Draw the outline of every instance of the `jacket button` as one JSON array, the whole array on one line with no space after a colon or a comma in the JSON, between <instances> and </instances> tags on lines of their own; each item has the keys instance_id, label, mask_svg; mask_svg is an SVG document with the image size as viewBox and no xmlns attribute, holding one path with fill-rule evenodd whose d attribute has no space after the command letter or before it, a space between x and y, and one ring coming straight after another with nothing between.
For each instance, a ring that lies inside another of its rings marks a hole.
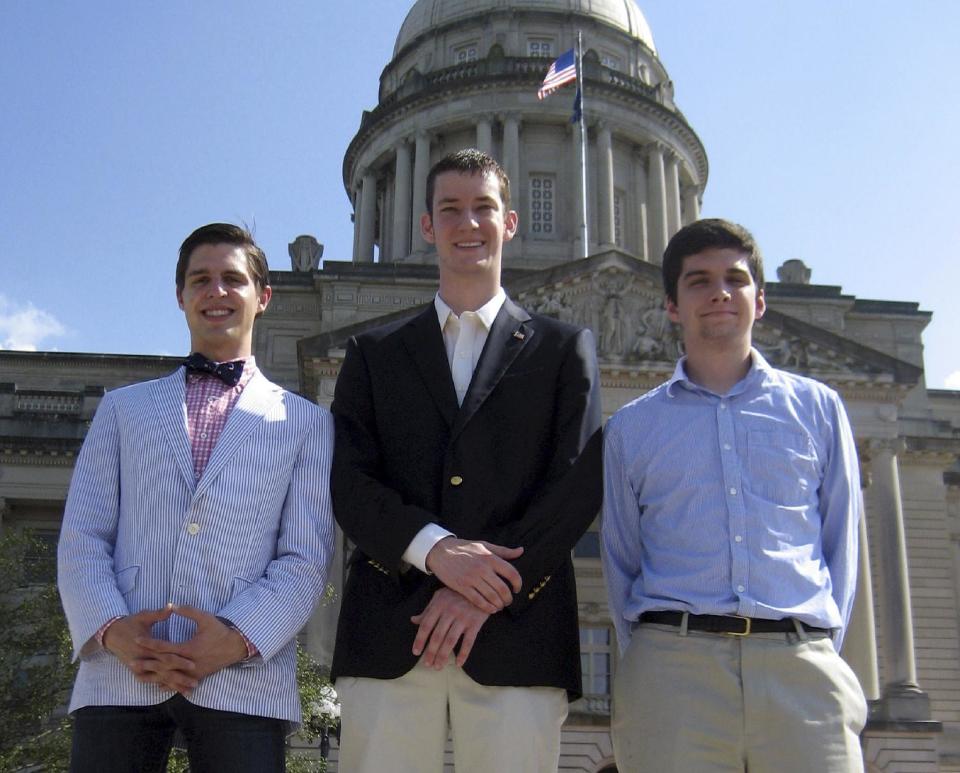
<instances>
[{"instance_id":1,"label":"jacket button","mask_svg":"<svg viewBox=\"0 0 960 773\"><path fill-rule=\"evenodd\" d=\"M463 483L463 479L460 475L455 475L450 478L450 484L453 486L459 486Z\"/></svg>"}]
</instances>

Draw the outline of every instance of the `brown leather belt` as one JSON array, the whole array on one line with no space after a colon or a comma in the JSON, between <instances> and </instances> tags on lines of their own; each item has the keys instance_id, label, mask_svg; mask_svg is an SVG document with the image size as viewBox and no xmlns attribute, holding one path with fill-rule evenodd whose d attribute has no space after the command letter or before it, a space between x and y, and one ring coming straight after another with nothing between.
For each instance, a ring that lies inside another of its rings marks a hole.
<instances>
[{"instance_id":1,"label":"brown leather belt","mask_svg":"<svg viewBox=\"0 0 960 773\"><path fill-rule=\"evenodd\" d=\"M726 634L736 636L745 636L754 633L783 632L796 632L794 619L790 618L777 620L744 617L740 616L700 615L689 614L687 618L687 630ZM685 613L677 611L649 611L641 614L639 622L681 626ZM828 629L813 626L797 621L801 628L808 632L830 634Z\"/></svg>"}]
</instances>

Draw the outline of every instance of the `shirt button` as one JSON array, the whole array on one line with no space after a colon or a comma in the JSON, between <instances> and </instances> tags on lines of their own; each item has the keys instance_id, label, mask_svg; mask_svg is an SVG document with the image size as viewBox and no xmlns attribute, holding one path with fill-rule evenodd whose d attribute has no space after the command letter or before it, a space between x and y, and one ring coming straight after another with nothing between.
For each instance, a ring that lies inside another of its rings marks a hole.
<instances>
[{"instance_id":1,"label":"shirt button","mask_svg":"<svg viewBox=\"0 0 960 773\"><path fill-rule=\"evenodd\" d=\"M189 535L194 536L198 534L200 530L199 524L195 522L188 524L187 531Z\"/></svg>"},{"instance_id":2,"label":"shirt button","mask_svg":"<svg viewBox=\"0 0 960 773\"><path fill-rule=\"evenodd\" d=\"M743 537L740 535L736 535L735 538L735 542L740 543L743 541Z\"/></svg>"},{"instance_id":3,"label":"shirt button","mask_svg":"<svg viewBox=\"0 0 960 773\"><path fill-rule=\"evenodd\" d=\"M737 591L741 593L745 591L745 586L741 585L738 585L737 587Z\"/></svg>"},{"instance_id":4,"label":"shirt button","mask_svg":"<svg viewBox=\"0 0 960 773\"><path fill-rule=\"evenodd\" d=\"M732 486L729 490L729 493L732 495L736 495L737 493L737 489L733 487Z\"/></svg>"},{"instance_id":5,"label":"shirt button","mask_svg":"<svg viewBox=\"0 0 960 773\"><path fill-rule=\"evenodd\" d=\"M723 446L724 450L728 450L727 451L731 450L731 446L729 443L725 443Z\"/></svg>"},{"instance_id":6,"label":"shirt button","mask_svg":"<svg viewBox=\"0 0 960 773\"><path fill-rule=\"evenodd\" d=\"M463 479L460 475L455 475L450 478L450 484L455 487L459 486L463 483Z\"/></svg>"},{"instance_id":7,"label":"shirt button","mask_svg":"<svg viewBox=\"0 0 960 773\"><path fill-rule=\"evenodd\" d=\"M721 401L719 408L720 406L720 410L726 410L726 404L722 402Z\"/></svg>"}]
</instances>

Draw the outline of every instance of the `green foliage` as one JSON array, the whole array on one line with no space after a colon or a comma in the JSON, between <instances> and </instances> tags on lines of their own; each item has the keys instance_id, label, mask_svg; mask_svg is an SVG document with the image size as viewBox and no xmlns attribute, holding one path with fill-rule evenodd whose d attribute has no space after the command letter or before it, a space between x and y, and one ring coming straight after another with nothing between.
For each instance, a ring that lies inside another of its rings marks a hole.
<instances>
[{"instance_id":1,"label":"green foliage","mask_svg":"<svg viewBox=\"0 0 960 773\"><path fill-rule=\"evenodd\" d=\"M0 772L39 771L54 773L68 770L72 724L65 710L76 673L76 665L71 662L72 648L66 622L54 582L56 557L50 547L26 534L8 531L0 534L0 619L4 625L0 637ZM297 643L297 677L303 717L300 736L310 744L327 737L339 724L339 706L326 668L304 651ZM327 773L326 760L309 756L288 747L287 766L288 773ZM189 765L185 751L174 748L168 762L167 773L188 773Z\"/></svg>"},{"instance_id":2,"label":"green foliage","mask_svg":"<svg viewBox=\"0 0 960 773\"><path fill-rule=\"evenodd\" d=\"M297 681L303 719L299 734L301 738L310 743L319 741L323 744L328 743L329 736L339 728L340 708L336 693L330 681L328 668L317 661L304 650L297 641ZM291 751L287 755L287 766L289 773L325 773L327 769L326 759L318 759Z\"/></svg>"},{"instance_id":3,"label":"green foliage","mask_svg":"<svg viewBox=\"0 0 960 773\"><path fill-rule=\"evenodd\" d=\"M7 531L0 535L0 618L3 622L3 633L0 637L0 771L35 769L53 772L67 769L70 740L69 722L64 710L76 672L71 660L71 646L65 620L55 586L51 581L42 582L37 580L54 576L55 556L49 547L28 535Z\"/></svg>"}]
</instances>

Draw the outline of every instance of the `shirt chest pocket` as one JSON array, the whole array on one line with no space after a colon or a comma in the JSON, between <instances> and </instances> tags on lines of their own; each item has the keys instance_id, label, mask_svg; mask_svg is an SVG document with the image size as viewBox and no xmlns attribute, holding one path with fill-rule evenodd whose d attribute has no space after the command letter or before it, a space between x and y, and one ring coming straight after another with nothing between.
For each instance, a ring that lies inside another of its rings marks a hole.
<instances>
[{"instance_id":1,"label":"shirt chest pocket","mask_svg":"<svg viewBox=\"0 0 960 773\"><path fill-rule=\"evenodd\" d=\"M747 448L748 486L755 494L777 505L796 506L812 503L819 486L819 466L817 456L811 439L805 433L782 430L768 431L750 430L747 437Z\"/></svg>"}]
</instances>

